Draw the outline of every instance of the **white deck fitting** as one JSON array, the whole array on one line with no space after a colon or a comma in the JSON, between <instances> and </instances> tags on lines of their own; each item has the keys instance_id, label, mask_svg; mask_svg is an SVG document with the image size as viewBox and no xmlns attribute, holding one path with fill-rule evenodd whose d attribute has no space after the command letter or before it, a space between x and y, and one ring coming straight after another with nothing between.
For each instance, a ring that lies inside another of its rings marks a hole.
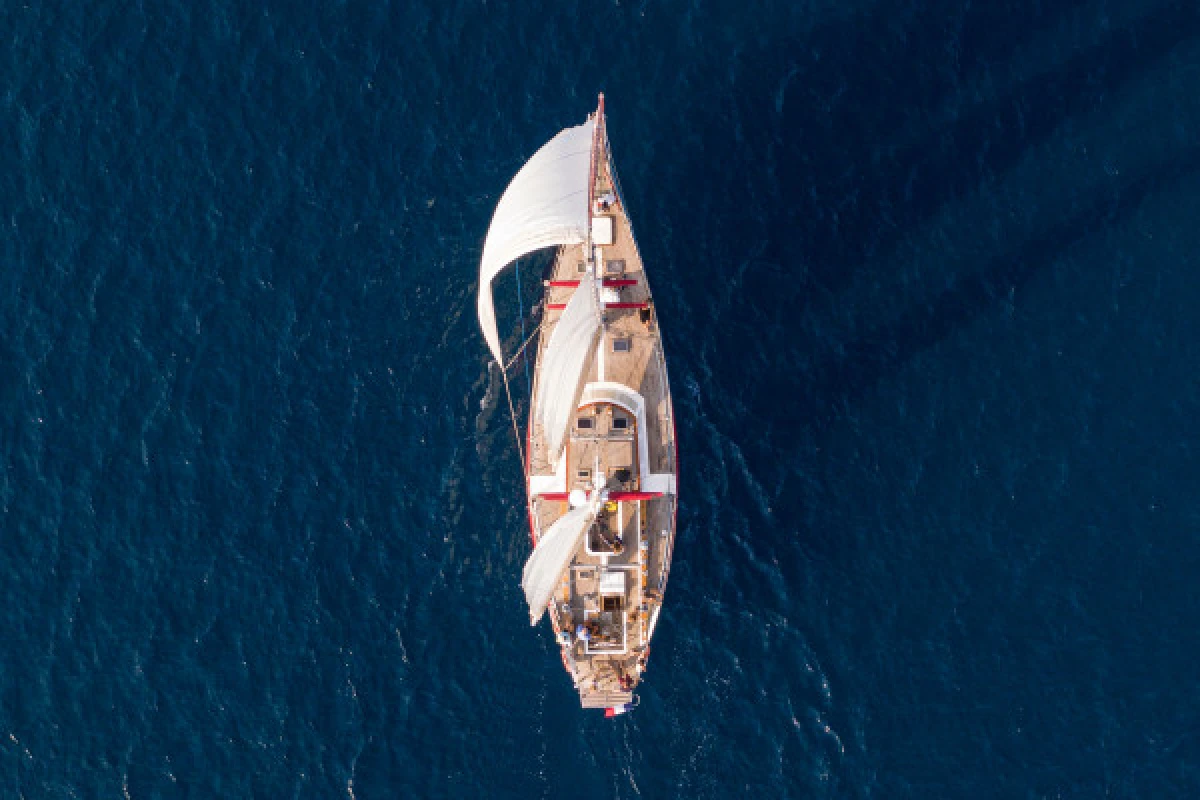
<instances>
[{"instance_id":1,"label":"white deck fitting","mask_svg":"<svg viewBox=\"0 0 1200 800\"><path fill-rule=\"evenodd\" d=\"M610 216L599 215L594 217L592 221L592 240L594 245L601 246L606 246L614 244L614 219Z\"/></svg>"}]
</instances>

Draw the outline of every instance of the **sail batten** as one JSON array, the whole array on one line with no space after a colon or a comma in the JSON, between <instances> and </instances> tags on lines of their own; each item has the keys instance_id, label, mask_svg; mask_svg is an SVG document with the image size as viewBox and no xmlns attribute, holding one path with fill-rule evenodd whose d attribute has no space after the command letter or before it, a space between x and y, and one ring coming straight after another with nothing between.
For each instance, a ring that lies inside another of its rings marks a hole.
<instances>
[{"instance_id":1,"label":"sail batten","mask_svg":"<svg viewBox=\"0 0 1200 800\"><path fill-rule=\"evenodd\" d=\"M543 534L526 563L522 575L522 583L530 613L531 625L536 625L545 611L563 575L569 567L584 535L594 520L597 512L597 505L594 501L573 509L561 517Z\"/></svg>"},{"instance_id":2,"label":"sail batten","mask_svg":"<svg viewBox=\"0 0 1200 800\"><path fill-rule=\"evenodd\" d=\"M561 132L535 153L513 179L499 201L486 237L480 267L478 305L478 315L485 339L494 358L503 365L492 294L492 280L509 264L525 255L544 248L586 242L588 222L588 190L594 121Z\"/></svg>"},{"instance_id":3,"label":"sail batten","mask_svg":"<svg viewBox=\"0 0 1200 800\"><path fill-rule=\"evenodd\" d=\"M543 354L535 408L537 417L541 421L546 444L546 456L551 463L556 463L562 451L572 415L576 409L602 325L595 278L588 274L583 277L554 328Z\"/></svg>"}]
</instances>

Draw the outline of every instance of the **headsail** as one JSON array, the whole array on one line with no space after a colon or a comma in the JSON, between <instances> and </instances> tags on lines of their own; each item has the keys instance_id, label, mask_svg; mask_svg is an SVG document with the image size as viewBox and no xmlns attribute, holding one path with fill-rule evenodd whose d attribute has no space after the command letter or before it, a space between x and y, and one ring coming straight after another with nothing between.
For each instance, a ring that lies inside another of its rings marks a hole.
<instances>
[{"instance_id":1,"label":"headsail","mask_svg":"<svg viewBox=\"0 0 1200 800\"><path fill-rule=\"evenodd\" d=\"M548 461L556 463L562 450L568 428L582 390L589 360L593 354L602 323L598 304L595 278L586 274L581 280L566 308L556 324L544 351L536 401L536 415L542 422Z\"/></svg>"},{"instance_id":2,"label":"headsail","mask_svg":"<svg viewBox=\"0 0 1200 800\"><path fill-rule=\"evenodd\" d=\"M537 625L564 573L568 568L585 533L594 521L598 507L597 501L593 501L570 510L556 521L541 537L524 567L522 578L522 584L530 610L531 625Z\"/></svg>"},{"instance_id":3,"label":"headsail","mask_svg":"<svg viewBox=\"0 0 1200 800\"><path fill-rule=\"evenodd\" d=\"M484 244L479 279L478 314L484 337L494 358L503 365L491 288L492 281L509 263L541 248L586 242L588 222L588 189L594 121L562 131L539 150L515 176L498 203Z\"/></svg>"}]
</instances>

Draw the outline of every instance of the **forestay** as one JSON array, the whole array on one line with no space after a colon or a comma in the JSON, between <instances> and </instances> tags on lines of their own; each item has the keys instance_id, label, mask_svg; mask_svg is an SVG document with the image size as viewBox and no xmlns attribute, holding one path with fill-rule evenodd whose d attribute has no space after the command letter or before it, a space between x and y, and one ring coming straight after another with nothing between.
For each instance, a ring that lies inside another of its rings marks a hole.
<instances>
[{"instance_id":1,"label":"forestay","mask_svg":"<svg viewBox=\"0 0 1200 800\"><path fill-rule=\"evenodd\" d=\"M498 203L484 244L479 277L478 316L485 339L494 358L503 365L492 294L492 281L506 266L522 256L543 248L586 241L588 221L588 190L594 122L590 122L562 131L538 151L515 176Z\"/></svg>"},{"instance_id":2,"label":"forestay","mask_svg":"<svg viewBox=\"0 0 1200 800\"><path fill-rule=\"evenodd\" d=\"M589 273L583 277L554 328L542 357L535 412L542 423L548 461L556 463L562 451L567 431L583 387L589 361L593 353L602 324L595 280Z\"/></svg>"},{"instance_id":3,"label":"forestay","mask_svg":"<svg viewBox=\"0 0 1200 800\"><path fill-rule=\"evenodd\" d=\"M524 567L522 578L522 584L530 611L531 625L536 625L545 611L563 575L568 568L585 533L592 524L599 505L594 501L574 508L558 519L541 537Z\"/></svg>"}]
</instances>

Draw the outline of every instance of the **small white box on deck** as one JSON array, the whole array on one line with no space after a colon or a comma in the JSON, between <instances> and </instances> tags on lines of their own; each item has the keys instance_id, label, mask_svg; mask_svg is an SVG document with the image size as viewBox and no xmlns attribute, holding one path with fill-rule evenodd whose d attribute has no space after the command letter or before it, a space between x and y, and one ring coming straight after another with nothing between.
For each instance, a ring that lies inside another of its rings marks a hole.
<instances>
[{"instance_id":1,"label":"small white box on deck","mask_svg":"<svg viewBox=\"0 0 1200 800\"><path fill-rule=\"evenodd\" d=\"M613 236L614 230L613 217L609 216L595 216L592 221L592 241L594 245L606 246L613 244Z\"/></svg>"}]
</instances>

